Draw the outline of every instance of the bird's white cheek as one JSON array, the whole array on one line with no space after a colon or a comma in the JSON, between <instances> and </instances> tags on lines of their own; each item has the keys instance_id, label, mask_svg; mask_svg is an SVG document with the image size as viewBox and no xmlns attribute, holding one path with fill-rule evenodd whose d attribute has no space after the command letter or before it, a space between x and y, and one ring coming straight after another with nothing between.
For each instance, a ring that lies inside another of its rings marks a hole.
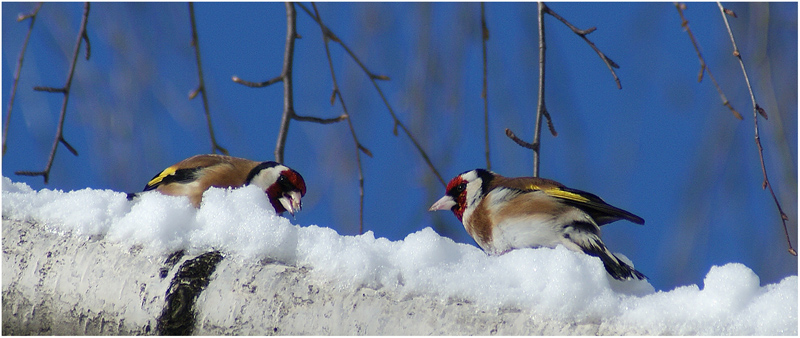
<instances>
[{"instance_id":1,"label":"bird's white cheek","mask_svg":"<svg viewBox=\"0 0 800 338\"><path fill-rule=\"evenodd\" d=\"M467 194L466 199L467 203L467 207L473 207L478 205L484 196L481 186L483 181L479 179L475 179L467 184L466 192Z\"/></svg>"},{"instance_id":2,"label":"bird's white cheek","mask_svg":"<svg viewBox=\"0 0 800 338\"><path fill-rule=\"evenodd\" d=\"M254 177L250 183L259 187L266 191L272 184L276 183L279 177L280 172L274 168L263 169Z\"/></svg>"}]
</instances>

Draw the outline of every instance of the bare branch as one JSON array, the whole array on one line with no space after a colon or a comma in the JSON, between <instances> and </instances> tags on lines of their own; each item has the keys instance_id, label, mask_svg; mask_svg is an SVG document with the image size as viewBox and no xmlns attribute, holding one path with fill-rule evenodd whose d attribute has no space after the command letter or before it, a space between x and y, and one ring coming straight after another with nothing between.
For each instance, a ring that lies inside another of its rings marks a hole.
<instances>
[{"instance_id":1,"label":"bare branch","mask_svg":"<svg viewBox=\"0 0 800 338\"><path fill-rule=\"evenodd\" d=\"M318 118L316 117L302 116L295 114L293 117L295 120L307 122L313 122L321 124L329 124L339 122L344 120L348 117L345 113L337 117L328 119Z\"/></svg>"},{"instance_id":2,"label":"bare branch","mask_svg":"<svg viewBox=\"0 0 800 338\"><path fill-rule=\"evenodd\" d=\"M723 92L707 65L703 57L698 43L695 38L683 13L686 8L686 5L682 3L674 3L682 20L681 26L685 29L688 34L696 52L701 66L698 76L698 82L702 82L703 74L707 72L711 79L721 98L723 105L729 108L732 113L737 119L742 120L743 118L741 114L736 110L733 107Z\"/></svg>"},{"instance_id":3,"label":"bare branch","mask_svg":"<svg viewBox=\"0 0 800 338\"><path fill-rule=\"evenodd\" d=\"M73 147L72 147L63 137L59 139L59 143L60 141L74 156L78 156L78 154L77 150Z\"/></svg>"},{"instance_id":4,"label":"bare branch","mask_svg":"<svg viewBox=\"0 0 800 338\"><path fill-rule=\"evenodd\" d=\"M284 157L285 144L288 133L288 128L294 114L293 101L292 70L295 39L297 38L296 27L296 11L294 7L294 3L286 2L287 28L283 69L281 75L284 86L284 109L281 121L278 137L274 154L277 162L283 163Z\"/></svg>"},{"instance_id":5,"label":"bare branch","mask_svg":"<svg viewBox=\"0 0 800 338\"><path fill-rule=\"evenodd\" d=\"M266 87L270 85L275 83L280 82L283 80L283 76L278 76L274 78L264 82L252 82L241 79L237 76L232 76L232 81L249 87L255 88L259 88Z\"/></svg>"},{"instance_id":6,"label":"bare branch","mask_svg":"<svg viewBox=\"0 0 800 338\"><path fill-rule=\"evenodd\" d=\"M358 145L358 149L367 155L367 156L372 157L373 157L373 155L371 151L367 148L363 146L363 145L359 143Z\"/></svg>"},{"instance_id":7,"label":"bare branch","mask_svg":"<svg viewBox=\"0 0 800 338\"><path fill-rule=\"evenodd\" d=\"M39 3L34 9L34 10L28 13L19 13L17 17L17 22L20 22L30 18L34 18L35 20L35 17L38 13L39 9L40 10L43 3Z\"/></svg>"},{"instance_id":8,"label":"bare branch","mask_svg":"<svg viewBox=\"0 0 800 338\"><path fill-rule=\"evenodd\" d=\"M198 87L189 94L189 99L194 99L198 94L202 94L202 99L205 116L207 121L212 149L212 153L221 152L222 154L229 155L228 151L217 143L213 129L212 124L203 73L201 59L199 41L197 33L196 25L193 2L188 2L191 26L191 44L194 48L196 57L198 73L199 83Z\"/></svg>"},{"instance_id":9,"label":"bare branch","mask_svg":"<svg viewBox=\"0 0 800 338\"><path fill-rule=\"evenodd\" d=\"M44 177L45 183L47 183L49 179L49 170L47 171L16 171L15 173L16 175L27 176L42 176Z\"/></svg>"},{"instance_id":10,"label":"bare branch","mask_svg":"<svg viewBox=\"0 0 800 338\"><path fill-rule=\"evenodd\" d=\"M73 56L66 83L63 88L57 91L63 93L63 101L58 125L53 144L47 164L44 170L39 172L25 171L19 171L15 174L29 176L43 176L46 185L49 179L49 175L59 143L63 143L73 154L77 156L77 151L67 143L63 136L63 127L65 119L67 105L69 97L69 93L80 49L81 44L85 38L86 34L86 30L90 8L90 2L84 3L84 10L80 27L77 39L74 49ZM44 88L53 89L50 87L39 87Z\"/></svg>"},{"instance_id":11,"label":"bare branch","mask_svg":"<svg viewBox=\"0 0 800 338\"><path fill-rule=\"evenodd\" d=\"M383 80L387 81L391 79L388 76L376 74L370 71L361 61L347 45L342 41L323 23L318 18L314 16L308 8L301 3L297 3L321 28L326 36L331 40L341 45L350 56L359 66L367 75L371 80Z\"/></svg>"},{"instance_id":12,"label":"bare branch","mask_svg":"<svg viewBox=\"0 0 800 338\"><path fill-rule=\"evenodd\" d=\"M556 131L550 115L548 110L547 109L543 109L542 113L546 120L548 127L549 130L552 136L557 137L558 135L557 131Z\"/></svg>"},{"instance_id":13,"label":"bare branch","mask_svg":"<svg viewBox=\"0 0 800 338\"><path fill-rule=\"evenodd\" d=\"M11 90L9 102L3 130L2 149L2 155L6 154L7 146L7 142L6 144L9 129L11 113L22 66L26 49L28 44L35 21L36 16L41 8L43 3L38 3L32 12L25 14L18 14L18 21L22 21L29 18L30 20L28 31L24 40L18 59L14 75L14 83Z\"/></svg>"},{"instance_id":14,"label":"bare branch","mask_svg":"<svg viewBox=\"0 0 800 338\"><path fill-rule=\"evenodd\" d=\"M528 143L518 138L510 129L506 128L505 132L508 137L522 147L530 149L534 151L533 162L533 176L538 178L539 174L541 129L542 117L546 118L548 126L553 136L558 136L551 118L546 108L544 96L545 86L545 53L546 49L544 25L544 18L547 8L544 3L539 2L537 12L539 40L539 83L537 109L534 131L534 138L533 143Z\"/></svg>"},{"instance_id":15,"label":"bare branch","mask_svg":"<svg viewBox=\"0 0 800 338\"><path fill-rule=\"evenodd\" d=\"M487 42L489 38L489 32L486 21L485 10L485 3L481 2L480 6L481 14L482 47L483 75L483 88L481 96L484 102L485 149L485 154L487 166L486 169L491 171L491 168L489 134L489 121L488 104L487 61Z\"/></svg>"},{"instance_id":16,"label":"bare branch","mask_svg":"<svg viewBox=\"0 0 800 338\"><path fill-rule=\"evenodd\" d=\"M394 122L394 128L400 127L409 138L417 150L431 169L437 178L444 187L445 181L433 165L429 157L425 152L420 145L407 128L397 117L376 80L389 80L389 76L377 75L369 70L346 44L342 41L326 26L305 6L301 3L297 3L321 28L326 37L332 41L337 42L359 66L365 73L373 84L382 100L387 108Z\"/></svg>"},{"instance_id":17,"label":"bare branch","mask_svg":"<svg viewBox=\"0 0 800 338\"><path fill-rule=\"evenodd\" d=\"M607 66L611 73L617 85L618 89L621 89L621 84L619 79L617 75L614 70L614 68L619 68L619 65L609 58L597 48L595 44L585 36L595 31L597 27L592 27L585 30L581 30L577 28L570 23L565 19L560 16L548 7L546 5L542 4L544 12L554 17L563 23L567 26L576 34L582 38L594 50Z\"/></svg>"},{"instance_id":18,"label":"bare branch","mask_svg":"<svg viewBox=\"0 0 800 338\"><path fill-rule=\"evenodd\" d=\"M771 184L768 178L764 160L762 143L760 141L758 125L758 116L760 113L766 120L766 113L756 102L751 84L744 65L741 55L739 51L729 23L726 15L731 15L735 17L735 13L724 8L721 3L717 2L732 43L733 49L733 55L738 59L743 73L753 106L754 130L755 140L758 150L762 172L764 179L762 183L762 189L768 187L779 212L785 233L788 246L788 250L790 254L797 256L797 251L793 248L786 223L788 217L784 212L775 194Z\"/></svg>"},{"instance_id":19,"label":"bare branch","mask_svg":"<svg viewBox=\"0 0 800 338\"><path fill-rule=\"evenodd\" d=\"M533 163L533 177L539 177L540 155L541 123L542 115L546 115L550 121L549 115L546 110L544 93L545 89L545 53L546 49L545 38L544 15L546 11L547 7L543 2L538 2L538 8L537 12L538 22L539 44L539 86L538 93L537 110L534 133L534 139L530 149L534 150ZM553 123L549 122L550 126ZM522 145L519 141L518 144Z\"/></svg>"},{"instance_id":20,"label":"bare branch","mask_svg":"<svg viewBox=\"0 0 800 338\"><path fill-rule=\"evenodd\" d=\"M367 148L362 145L358 139L340 90L338 84L330 53L329 43L332 33L326 30L324 25L320 24L321 31L323 36L325 51L331 74L333 87L331 99L331 104L333 104L335 99L338 98L344 112L341 116L347 119L349 129L351 133L355 147L358 171L359 189L359 234L363 234L364 196L364 178L361 158L360 155L362 151L368 156L372 157L372 153ZM318 10L316 4L312 3L315 20L321 23L322 21Z\"/></svg>"},{"instance_id":21,"label":"bare branch","mask_svg":"<svg viewBox=\"0 0 800 338\"><path fill-rule=\"evenodd\" d=\"M294 120L324 124L339 122L347 118L347 113L343 114L338 117L328 119L297 115L294 110L293 99L293 93L292 72L295 40L301 38L296 29L296 11L292 2L285 3L287 19L287 28L283 67L280 75L265 82L252 82L243 80L236 76L232 76L232 80L237 83L254 88L263 88L278 82L282 82L284 86L284 108L279 129L278 139L276 143L275 153L275 160L282 163L284 160L284 154L286 141L291 120Z\"/></svg>"},{"instance_id":22,"label":"bare branch","mask_svg":"<svg viewBox=\"0 0 800 338\"><path fill-rule=\"evenodd\" d=\"M86 31L85 30L82 36L82 37L86 44L85 45L86 50L85 51L85 60L89 60L91 53L91 48L90 41L88 35Z\"/></svg>"},{"instance_id":23,"label":"bare branch","mask_svg":"<svg viewBox=\"0 0 800 338\"><path fill-rule=\"evenodd\" d=\"M536 151L538 151L538 145L536 145L526 142L523 140L517 137L510 129L506 128L505 131L506 136L508 137L522 147Z\"/></svg>"},{"instance_id":24,"label":"bare branch","mask_svg":"<svg viewBox=\"0 0 800 338\"><path fill-rule=\"evenodd\" d=\"M39 91L55 93L67 93L67 88L63 87L58 88L46 86L34 86L33 89L35 91Z\"/></svg>"}]
</instances>

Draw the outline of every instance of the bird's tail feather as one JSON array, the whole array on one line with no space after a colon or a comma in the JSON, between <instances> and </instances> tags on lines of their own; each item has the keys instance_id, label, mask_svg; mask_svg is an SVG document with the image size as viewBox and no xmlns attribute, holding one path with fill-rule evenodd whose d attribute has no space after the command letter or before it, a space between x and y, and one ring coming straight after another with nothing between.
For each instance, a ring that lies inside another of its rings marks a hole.
<instances>
[{"instance_id":1,"label":"bird's tail feather","mask_svg":"<svg viewBox=\"0 0 800 338\"><path fill-rule=\"evenodd\" d=\"M642 280L648 278L643 274L621 260L610 252L604 247L604 251L596 256L600 258L603 263L606 270L610 275L616 279L621 280L637 279ZM595 255L593 252L589 254Z\"/></svg>"},{"instance_id":2,"label":"bird's tail feather","mask_svg":"<svg viewBox=\"0 0 800 338\"><path fill-rule=\"evenodd\" d=\"M567 233L566 237L578 246L585 253L600 258L607 272L616 279L621 280L637 279L642 280L648 278L643 274L636 270L609 251L600 238L598 231L597 226L588 222L573 222L570 226L574 231Z\"/></svg>"}]
</instances>

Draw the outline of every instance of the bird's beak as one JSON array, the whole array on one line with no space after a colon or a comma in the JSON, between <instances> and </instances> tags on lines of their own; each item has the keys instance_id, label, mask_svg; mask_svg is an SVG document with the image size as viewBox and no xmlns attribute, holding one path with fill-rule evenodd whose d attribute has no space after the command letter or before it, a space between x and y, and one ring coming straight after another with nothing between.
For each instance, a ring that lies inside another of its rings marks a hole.
<instances>
[{"instance_id":1,"label":"bird's beak","mask_svg":"<svg viewBox=\"0 0 800 338\"><path fill-rule=\"evenodd\" d=\"M301 195L299 191L292 191L284 194L279 200L281 204L288 212L294 216L295 213L300 211L302 208Z\"/></svg>"},{"instance_id":2,"label":"bird's beak","mask_svg":"<svg viewBox=\"0 0 800 338\"><path fill-rule=\"evenodd\" d=\"M451 210L456 204L456 203L452 197L448 195L445 195L433 204L429 209L429 211L446 210Z\"/></svg>"}]
</instances>

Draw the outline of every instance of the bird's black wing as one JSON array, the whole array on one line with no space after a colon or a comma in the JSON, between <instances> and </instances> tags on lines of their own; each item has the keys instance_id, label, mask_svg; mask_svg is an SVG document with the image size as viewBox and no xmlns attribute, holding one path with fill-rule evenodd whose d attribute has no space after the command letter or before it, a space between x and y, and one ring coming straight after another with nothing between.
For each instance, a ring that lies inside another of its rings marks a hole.
<instances>
[{"instance_id":1,"label":"bird's black wing","mask_svg":"<svg viewBox=\"0 0 800 338\"><path fill-rule=\"evenodd\" d=\"M601 198L593 194L580 190L563 187L556 189L550 189L543 191L547 194L561 199L566 203L572 205L581 209L588 213L595 221L598 225L602 225L616 221L620 219L625 219L637 224L644 224L644 219L629 212L611 205L602 200Z\"/></svg>"},{"instance_id":2,"label":"bird's black wing","mask_svg":"<svg viewBox=\"0 0 800 338\"><path fill-rule=\"evenodd\" d=\"M147 191L155 189L162 185L173 183L185 183L193 181L196 179L196 174L206 167L200 167L177 169L173 166L165 169L163 171L156 175L148 182L143 191Z\"/></svg>"}]
</instances>

